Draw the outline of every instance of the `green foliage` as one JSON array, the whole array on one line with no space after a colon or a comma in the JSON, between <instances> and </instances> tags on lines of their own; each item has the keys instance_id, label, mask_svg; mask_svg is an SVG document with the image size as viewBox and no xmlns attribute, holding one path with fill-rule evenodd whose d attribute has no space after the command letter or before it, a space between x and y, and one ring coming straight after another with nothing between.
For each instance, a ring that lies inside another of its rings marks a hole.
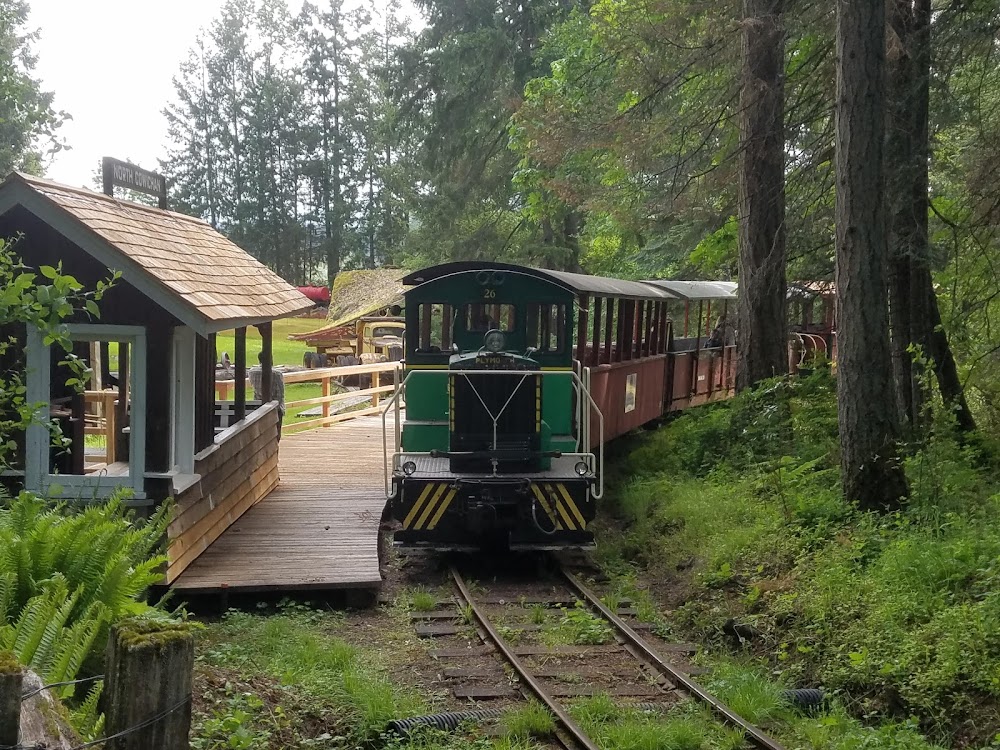
<instances>
[{"instance_id":1,"label":"green foliage","mask_svg":"<svg viewBox=\"0 0 1000 750\"><path fill-rule=\"evenodd\" d=\"M55 94L41 90L41 82L35 77L36 58L31 47L38 37L37 31L29 30L29 4L24 0L0 0L0 174L5 176L14 169L40 174L44 159L63 148L63 143L56 138L56 131L68 117L67 113L55 111L52 106Z\"/></svg>"},{"instance_id":2,"label":"green foliage","mask_svg":"<svg viewBox=\"0 0 1000 750\"><path fill-rule=\"evenodd\" d=\"M533 738L544 738L552 736L555 731L555 723L553 717L546 708L539 703L533 701L521 706L507 711L502 718L501 724L507 736L512 739L526 740Z\"/></svg>"},{"instance_id":3,"label":"green foliage","mask_svg":"<svg viewBox=\"0 0 1000 750\"><path fill-rule=\"evenodd\" d=\"M0 321L6 324L23 324L39 328L45 344L58 344L66 354L61 364L68 370L66 385L82 390L87 378L86 366L71 353L69 339L63 322L76 312L94 318L99 318L98 302L120 276L116 273L107 281L99 281L93 291L85 291L82 284L73 277L62 273L62 267L43 266L36 270L25 265L16 253L16 243L0 239ZM11 436L24 430L33 421L37 405L26 401L27 388L24 376L23 342L10 334L0 338L0 361L6 361L7 370L0 369L0 469L8 464L18 444ZM49 425L56 443L62 438L54 425ZM0 27L5 22L0 12Z\"/></svg>"},{"instance_id":4,"label":"green foliage","mask_svg":"<svg viewBox=\"0 0 1000 750\"><path fill-rule=\"evenodd\" d=\"M120 498L73 513L23 492L0 508L0 649L10 648L23 663L34 668L47 682L73 679L87 658L103 648L109 623L126 616L155 614L155 610L139 599L148 588L162 579L159 569L166 558L154 553L166 530L167 511L165 507L146 523L135 520ZM60 689L63 695L73 695L73 686Z\"/></svg>"},{"instance_id":5,"label":"green foliage","mask_svg":"<svg viewBox=\"0 0 1000 750\"><path fill-rule=\"evenodd\" d=\"M145 590L162 579L159 569L166 557L155 553L166 531L169 508L163 505L148 521L139 521L119 497L105 503L93 504L78 512L71 512L62 506L54 506L29 493L21 493L6 507L0 508L0 568L11 593L0 597L7 607L2 614L7 617L15 616L26 606L28 599L42 592L44 583L55 576L62 576L75 599L70 615L77 617L96 603L106 608L112 618L148 613L151 608L137 600Z\"/></svg>"},{"instance_id":6,"label":"green foliage","mask_svg":"<svg viewBox=\"0 0 1000 750\"><path fill-rule=\"evenodd\" d=\"M690 704L685 704L665 714L641 711L627 705L618 705L608 696L600 695L576 701L571 707L571 713L597 745L606 750L704 750L715 748L736 750L741 744L741 737L726 729L706 711L700 711Z\"/></svg>"},{"instance_id":7,"label":"green foliage","mask_svg":"<svg viewBox=\"0 0 1000 750\"><path fill-rule=\"evenodd\" d=\"M591 613L583 602L578 601L573 608L563 607L559 608L562 614L558 622L545 630L543 636L549 641L555 643L565 643L581 645L598 645L610 642L613 636L611 629L603 619Z\"/></svg>"},{"instance_id":8,"label":"green foliage","mask_svg":"<svg viewBox=\"0 0 1000 750\"><path fill-rule=\"evenodd\" d=\"M75 679L79 669L90 652L97 635L111 621L107 609L98 602L92 603L87 609L72 615L79 599L78 592L71 594L65 578L57 574L49 579L41 586L42 592L30 598L15 619L6 618L4 625L0 626L0 649L11 650L21 663L30 667L49 683ZM57 689L64 697L73 693L73 685Z\"/></svg>"},{"instance_id":9,"label":"green foliage","mask_svg":"<svg viewBox=\"0 0 1000 750\"><path fill-rule=\"evenodd\" d=\"M820 685L848 696L852 708L891 723L863 739L875 747L921 747L913 726L890 724L916 714L927 729L944 736L988 705L1000 705L1000 596L1000 535L995 522L1000 500L989 457L974 443L961 443L945 409L933 413L928 439L914 448L906 463L913 498L901 512L881 517L858 512L843 501L837 481L835 395L826 374L780 384L791 429L781 429L772 383L721 406L689 412L656 433L640 438L637 449L623 460L637 475L610 500L628 530L602 540L600 554L620 580L628 581L635 564L660 577L690 576L696 591L670 620L674 632L734 646L720 631L727 618L751 623L765 635L747 646L792 684ZM781 708L771 687L736 673L722 673L720 691L734 690L731 700L752 714L781 716ZM838 748L860 740L845 718L828 717L808 730Z\"/></svg>"},{"instance_id":10,"label":"green foliage","mask_svg":"<svg viewBox=\"0 0 1000 750\"><path fill-rule=\"evenodd\" d=\"M410 599L412 608L417 612L429 612L435 610L437 603L437 598L431 593L424 590L416 590L411 594Z\"/></svg>"},{"instance_id":11,"label":"green foliage","mask_svg":"<svg viewBox=\"0 0 1000 750\"><path fill-rule=\"evenodd\" d=\"M210 630L208 646L200 658L213 666L273 675L288 687L294 686L338 715L355 742L367 742L377 738L390 719L417 714L423 707L415 697L396 688L391 680L354 647L342 640L322 633L322 626L329 616L306 607L285 606L279 614L265 617L230 611L221 623Z\"/></svg>"}]
</instances>

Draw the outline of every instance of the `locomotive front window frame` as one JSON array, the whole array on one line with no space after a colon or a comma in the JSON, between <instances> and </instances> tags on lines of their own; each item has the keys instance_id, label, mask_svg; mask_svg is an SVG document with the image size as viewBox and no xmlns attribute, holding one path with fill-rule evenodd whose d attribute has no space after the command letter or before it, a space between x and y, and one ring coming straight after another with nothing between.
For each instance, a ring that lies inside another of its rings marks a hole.
<instances>
[{"instance_id":1,"label":"locomotive front window frame","mask_svg":"<svg viewBox=\"0 0 1000 750\"><path fill-rule=\"evenodd\" d=\"M491 330L497 329L508 335L517 331L518 323L517 305L508 302L492 303L471 302L462 304L459 308L458 318L461 322L465 332L472 334L479 333L484 334Z\"/></svg>"}]
</instances>

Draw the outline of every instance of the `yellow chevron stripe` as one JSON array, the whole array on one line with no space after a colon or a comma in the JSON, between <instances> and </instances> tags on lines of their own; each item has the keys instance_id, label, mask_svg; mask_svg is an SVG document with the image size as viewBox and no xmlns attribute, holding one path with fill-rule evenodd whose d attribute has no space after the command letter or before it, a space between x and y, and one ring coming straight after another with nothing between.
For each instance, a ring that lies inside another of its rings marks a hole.
<instances>
[{"instance_id":1,"label":"yellow chevron stripe","mask_svg":"<svg viewBox=\"0 0 1000 750\"><path fill-rule=\"evenodd\" d=\"M437 485L438 489L427 503L423 512L415 524L414 528L418 530L421 529L431 515L434 507L445 491L448 485L442 483Z\"/></svg>"},{"instance_id":2,"label":"yellow chevron stripe","mask_svg":"<svg viewBox=\"0 0 1000 750\"><path fill-rule=\"evenodd\" d=\"M417 500L414 503L403 522L403 529L409 529L412 522L418 513L421 506L424 502L434 486L433 484L427 484L423 489Z\"/></svg>"},{"instance_id":3,"label":"yellow chevron stripe","mask_svg":"<svg viewBox=\"0 0 1000 750\"><path fill-rule=\"evenodd\" d=\"M427 527L428 530L433 530L452 501L456 494L456 490L452 489L445 496Z\"/></svg>"},{"instance_id":4,"label":"yellow chevron stripe","mask_svg":"<svg viewBox=\"0 0 1000 750\"><path fill-rule=\"evenodd\" d=\"M575 502L567 490L564 484L558 483L556 486L564 501L565 506L571 511L576 519L581 530L585 529L586 525L586 522Z\"/></svg>"},{"instance_id":5,"label":"yellow chevron stripe","mask_svg":"<svg viewBox=\"0 0 1000 750\"><path fill-rule=\"evenodd\" d=\"M558 494L553 489L551 483L545 486L555 506L564 520L568 530L574 530L574 524L572 518L562 505L559 500Z\"/></svg>"},{"instance_id":6,"label":"yellow chevron stripe","mask_svg":"<svg viewBox=\"0 0 1000 750\"><path fill-rule=\"evenodd\" d=\"M555 529L560 530L563 528L544 495L541 488L536 484L532 484L532 490Z\"/></svg>"}]
</instances>

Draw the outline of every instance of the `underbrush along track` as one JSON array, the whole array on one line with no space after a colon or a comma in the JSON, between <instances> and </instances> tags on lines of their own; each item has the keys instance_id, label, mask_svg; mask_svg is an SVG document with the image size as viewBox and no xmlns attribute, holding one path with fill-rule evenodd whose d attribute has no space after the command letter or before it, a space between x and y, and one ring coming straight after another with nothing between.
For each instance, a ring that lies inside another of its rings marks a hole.
<instances>
[{"instance_id":1,"label":"underbrush along track","mask_svg":"<svg viewBox=\"0 0 1000 750\"><path fill-rule=\"evenodd\" d=\"M762 750L785 750L782 746L759 729L742 718L691 678L689 674L667 661L618 614L610 608L574 575L560 565L558 570L567 587L586 607L590 613L598 617L612 629L618 642L639 664L639 670L653 670L659 677L659 683L649 682L649 694L640 689L619 691L619 695L641 696L651 694L668 701L670 692L676 689L707 705L725 722L739 729L749 741ZM459 593L461 606L473 617L481 637L495 648L516 674L518 682L539 700L553 716L556 724L556 737L564 747L574 749L601 750L577 723L541 677L545 672L531 666L523 656L524 650L514 646L504 634L510 631L494 622L457 567L452 565L450 573Z\"/></svg>"}]
</instances>

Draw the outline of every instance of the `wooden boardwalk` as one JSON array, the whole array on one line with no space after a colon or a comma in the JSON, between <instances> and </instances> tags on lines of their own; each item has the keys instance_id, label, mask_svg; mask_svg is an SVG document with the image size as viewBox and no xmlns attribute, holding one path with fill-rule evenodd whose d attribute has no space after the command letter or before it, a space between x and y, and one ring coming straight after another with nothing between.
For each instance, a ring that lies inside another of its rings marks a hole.
<instances>
[{"instance_id":1,"label":"wooden boardwalk","mask_svg":"<svg viewBox=\"0 0 1000 750\"><path fill-rule=\"evenodd\" d=\"M187 592L292 590L313 589L373 589L381 584L378 554L379 523L385 503L381 419L377 416L366 416L307 432L282 437L279 452L280 483L276 489L237 520L180 575L173 587Z\"/></svg>"}]
</instances>

